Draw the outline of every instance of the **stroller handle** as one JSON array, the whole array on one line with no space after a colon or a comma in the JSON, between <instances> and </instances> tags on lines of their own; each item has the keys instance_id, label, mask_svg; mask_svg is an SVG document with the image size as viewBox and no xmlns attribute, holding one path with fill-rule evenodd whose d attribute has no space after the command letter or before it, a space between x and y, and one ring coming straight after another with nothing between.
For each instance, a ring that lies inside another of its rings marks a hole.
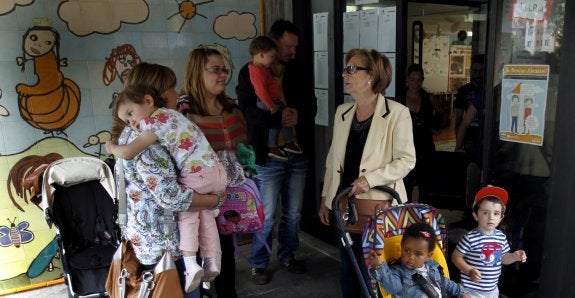
<instances>
[{"instance_id":1,"label":"stroller handle","mask_svg":"<svg viewBox=\"0 0 575 298\"><path fill-rule=\"evenodd\" d=\"M347 186L338 192L334 198L332 202L332 211L340 211L339 206L339 204L340 200L350 192L352 188L351 186ZM372 188L373 189L379 190L387 193L392 196L392 201L395 200L398 204L402 204L402 201L398 193L392 188L388 186L384 185L380 185Z\"/></svg>"}]
</instances>

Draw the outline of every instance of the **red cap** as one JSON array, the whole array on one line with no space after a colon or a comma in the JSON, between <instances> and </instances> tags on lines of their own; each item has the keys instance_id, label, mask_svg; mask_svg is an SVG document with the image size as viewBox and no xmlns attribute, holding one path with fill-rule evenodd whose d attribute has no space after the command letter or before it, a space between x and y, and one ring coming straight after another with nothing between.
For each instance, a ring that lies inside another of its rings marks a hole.
<instances>
[{"instance_id":1,"label":"red cap","mask_svg":"<svg viewBox=\"0 0 575 298\"><path fill-rule=\"evenodd\" d=\"M472 205L474 205L482 199L489 196L495 197L499 199L505 207L506 203L507 205L508 198L508 194L506 190L500 187L488 185L484 187L479 190L475 197L474 204Z\"/></svg>"}]
</instances>

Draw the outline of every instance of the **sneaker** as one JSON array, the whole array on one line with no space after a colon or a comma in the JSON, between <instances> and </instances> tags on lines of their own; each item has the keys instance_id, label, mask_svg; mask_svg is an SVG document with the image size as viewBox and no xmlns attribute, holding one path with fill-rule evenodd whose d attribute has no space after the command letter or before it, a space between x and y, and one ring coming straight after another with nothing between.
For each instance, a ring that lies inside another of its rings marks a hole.
<instances>
[{"instance_id":1,"label":"sneaker","mask_svg":"<svg viewBox=\"0 0 575 298\"><path fill-rule=\"evenodd\" d=\"M268 283L269 283L269 277L267 273L265 268L252 268L251 270L251 274L252 282L257 285L264 285Z\"/></svg>"},{"instance_id":2,"label":"sneaker","mask_svg":"<svg viewBox=\"0 0 575 298\"><path fill-rule=\"evenodd\" d=\"M221 260L221 256L219 257L207 257L203 259L203 267L204 273L202 279L203 282L211 282L220 274Z\"/></svg>"},{"instance_id":3,"label":"sneaker","mask_svg":"<svg viewBox=\"0 0 575 298\"><path fill-rule=\"evenodd\" d=\"M289 261L282 264L287 268L288 268L288 271L295 274L302 274L306 272L306 267L305 262L300 260L293 259Z\"/></svg>"},{"instance_id":4,"label":"sneaker","mask_svg":"<svg viewBox=\"0 0 575 298\"><path fill-rule=\"evenodd\" d=\"M268 154L268 156L282 161L287 161L288 159L284 151L281 149L277 147L272 147L274 148L270 148L270 150Z\"/></svg>"},{"instance_id":5,"label":"sneaker","mask_svg":"<svg viewBox=\"0 0 575 298\"><path fill-rule=\"evenodd\" d=\"M282 148L287 152L289 152L295 154L303 154L303 152L302 150L297 143L293 142L289 143L288 143Z\"/></svg>"},{"instance_id":6,"label":"sneaker","mask_svg":"<svg viewBox=\"0 0 575 298\"><path fill-rule=\"evenodd\" d=\"M189 267L193 267L191 268L186 268L186 272L184 273L185 277L185 287L186 293L189 293L198 288L201 282L204 271L198 264L194 263Z\"/></svg>"}]
</instances>

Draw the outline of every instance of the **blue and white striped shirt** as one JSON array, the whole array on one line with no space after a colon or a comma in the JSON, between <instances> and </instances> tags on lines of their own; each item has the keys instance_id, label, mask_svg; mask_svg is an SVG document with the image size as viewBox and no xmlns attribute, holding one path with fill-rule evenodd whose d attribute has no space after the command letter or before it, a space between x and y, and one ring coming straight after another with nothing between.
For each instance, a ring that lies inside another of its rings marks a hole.
<instances>
[{"instance_id":1,"label":"blue and white striped shirt","mask_svg":"<svg viewBox=\"0 0 575 298\"><path fill-rule=\"evenodd\" d=\"M501 275L502 258L503 254L508 253L510 249L505 235L499 230L495 229L493 234L488 235L481 232L477 229L473 229L464 236L459 243L456 248L464 256L464 260L471 266L479 270L481 274L481 280L478 282L473 282L469 276L465 273L461 272L461 281L463 286L469 290L481 292L489 292L497 289L500 273Z\"/></svg>"}]
</instances>

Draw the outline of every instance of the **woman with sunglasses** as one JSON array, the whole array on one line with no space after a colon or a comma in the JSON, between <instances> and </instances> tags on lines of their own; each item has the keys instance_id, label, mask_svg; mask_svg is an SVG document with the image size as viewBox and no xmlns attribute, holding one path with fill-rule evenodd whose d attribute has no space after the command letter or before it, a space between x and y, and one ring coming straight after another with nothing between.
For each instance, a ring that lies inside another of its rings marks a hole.
<instances>
[{"instance_id":1,"label":"woman with sunglasses","mask_svg":"<svg viewBox=\"0 0 575 298\"><path fill-rule=\"evenodd\" d=\"M190 53L184 78L183 89L184 95L178 99L177 108L200 128L224 165L228 180L228 186L236 186L244 183L245 178L243 169L236 158L235 153L237 144L247 142L245 120L239 108L225 93L226 85L230 70L226 68L222 54L216 49L200 46ZM233 239L231 235L220 235L221 257L221 267L220 274L215 279L215 288L217 297L237 297L235 286L235 273L236 269L235 262Z\"/></svg>"},{"instance_id":2,"label":"woman with sunglasses","mask_svg":"<svg viewBox=\"0 0 575 298\"><path fill-rule=\"evenodd\" d=\"M326 225L330 224L329 210L333 199L340 189L351 186L348 196L356 198L356 204L359 212L367 206L376 206L381 209L391 206L391 198L385 193L371 189L376 186L385 185L397 190L403 202L408 198L402 180L415 165L415 151L413 143L412 124L409 110L404 106L382 95L392 80L392 67L388 59L374 50L352 49L346 54L343 75L346 92L354 98L354 102L342 104L337 109L334 121L333 139L327 158L319 215L321 222ZM340 242L341 267L340 277L343 297L361 297L360 281L355 274L347 253ZM368 277L361 246L356 244L353 248L357 262L365 276ZM360 233L351 233L351 237L354 243L362 243Z\"/></svg>"}]
</instances>

